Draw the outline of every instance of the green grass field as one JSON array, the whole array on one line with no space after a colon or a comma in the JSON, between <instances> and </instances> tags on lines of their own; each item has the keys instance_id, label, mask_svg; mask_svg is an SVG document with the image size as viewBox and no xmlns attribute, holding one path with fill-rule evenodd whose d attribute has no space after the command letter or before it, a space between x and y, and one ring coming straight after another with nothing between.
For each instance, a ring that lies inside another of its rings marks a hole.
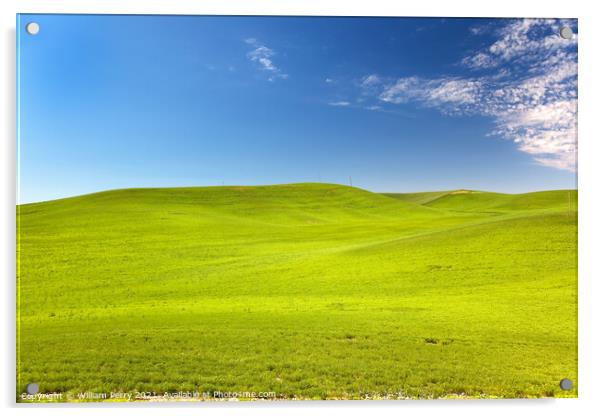
<instances>
[{"instance_id":1,"label":"green grass field","mask_svg":"<svg viewBox=\"0 0 602 416\"><path fill-rule=\"evenodd\" d=\"M278 398L323 399L345 398L570 397L577 396L577 192L563 190L514 195L471 191L434 192L410 194L377 194L351 187L325 184L294 184L271 186L115 190L48 202L18 205L18 394L29 381L39 383L41 392L165 392L186 391L275 392ZM572 379L576 388L565 392L558 387L564 377Z\"/></svg>"}]
</instances>

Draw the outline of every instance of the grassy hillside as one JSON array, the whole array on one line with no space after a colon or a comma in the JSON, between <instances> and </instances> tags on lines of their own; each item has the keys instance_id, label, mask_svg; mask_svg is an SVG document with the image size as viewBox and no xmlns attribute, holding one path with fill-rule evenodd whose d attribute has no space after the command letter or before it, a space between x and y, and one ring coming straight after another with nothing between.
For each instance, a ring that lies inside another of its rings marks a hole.
<instances>
[{"instance_id":1,"label":"grassy hillside","mask_svg":"<svg viewBox=\"0 0 602 416\"><path fill-rule=\"evenodd\" d=\"M397 199L402 201L414 203L423 205L442 196L447 195L450 191L436 191L434 192L405 193L383 193L383 195Z\"/></svg>"},{"instance_id":2,"label":"grassy hillside","mask_svg":"<svg viewBox=\"0 0 602 416\"><path fill-rule=\"evenodd\" d=\"M39 382L41 392L178 391L234 391L271 392L285 398L436 397L514 397L575 396L577 389L562 393L557 384L565 376L577 383L576 318L576 191L569 209L567 191L511 195L471 191L381 195L345 186L321 184L297 184L273 186L117 190L18 207L19 368L18 391L28 382Z\"/></svg>"},{"instance_id":3,"label":"grassy hillside","mask_svg":"<svg viewBox=\"0 0 602 416\"><path fill-rule=\"evenodd\" d=\"M540 209L550 211L577 210L577 190L560 190L536 192L521 194L506 194L467 190L454 190L456 191L397 194L382 194L406 202L413 202L424 206L462 212L482 212L491 213Z\"/></svg>"}]
</instances>

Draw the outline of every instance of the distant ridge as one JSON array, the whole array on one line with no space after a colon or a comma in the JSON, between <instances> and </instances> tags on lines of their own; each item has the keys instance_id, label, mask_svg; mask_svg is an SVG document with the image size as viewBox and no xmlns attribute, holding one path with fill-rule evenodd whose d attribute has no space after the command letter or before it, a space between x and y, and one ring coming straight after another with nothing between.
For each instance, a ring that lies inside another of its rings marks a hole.
<instances>
[{"instance_id":1,"label":"distant ridge","mask_svg":"<svg viewBox=\"0 0 602 416\"><path fill-rule=\"evenodd\" d=\"M164 188L134 188L107 191L51 201L20 205L19 209L22 215L34 214L41 216L70 212L72 220L79 215L83 215L136 212L149 214L166 211L165 218L172 217L174 212L182 212L188 215L203 215L207 218L230 217L241 217L283 223L302 221L317 222L335 222L351 220L363 220L375 217L398 219L409 215L416 216L438 216L440 212L429 207L392 198L358 188L343 185L315 183L297 183L291 184L260 186L227 186Z\"/></svg>"},{"instance_id":2,"label":"distant ridge","mask_svg":"<svg viewBox=\"0 0 602 416\"><path fill-rule=\"evenodd\" d=\"M560 209L577 210L578 190L562 190L542 191L518 194L507 194L473 190L460 189L458 190L431 192L409 193L383 193L383 195L402 201L415 203L425 206L456 211L504 211L538 209L545 209L549 210Z\"/></svg>"}]
</instances>

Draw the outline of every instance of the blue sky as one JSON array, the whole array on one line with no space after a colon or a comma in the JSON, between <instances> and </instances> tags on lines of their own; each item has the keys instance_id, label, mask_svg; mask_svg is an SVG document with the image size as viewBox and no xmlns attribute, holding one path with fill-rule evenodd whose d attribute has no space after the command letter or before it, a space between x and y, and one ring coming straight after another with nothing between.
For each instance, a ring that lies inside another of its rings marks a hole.
<instances>
[{"instance_id":1,"label":"blue sky","mask_svg":"<svg viewBox=\"0 0 602 416\"><path fill-rule=\"evenodd\" d=\"M299 182L349 183L375 192L408 192L464 188L508 192L576 187L577 21L480 19L143 16L21 15L18 22L19 86L19 202L25 203L118 188L182 186L247 185ZM34 36L25 34L24 26L31 21L40 23L40 33ZM561 39L557 32L566 24L576 32L572 40Z\"/></svg>"}]
</instances>

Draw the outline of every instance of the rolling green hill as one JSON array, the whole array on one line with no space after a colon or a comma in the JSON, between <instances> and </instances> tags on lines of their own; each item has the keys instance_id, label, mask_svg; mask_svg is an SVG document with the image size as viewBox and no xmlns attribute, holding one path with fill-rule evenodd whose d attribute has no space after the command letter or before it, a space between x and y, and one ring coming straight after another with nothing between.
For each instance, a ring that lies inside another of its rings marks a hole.
<instances>
[{"instance_id":1,"label":"rolling green hill","mask_svg":"<svg viewBox=\"0 0 602 416\"><path fill-rule=\"evenodd\" d=\"M132 391L273 392L281 398L376 398L576 396L577 389L563 393L557 383L566 376L577 382L576 305L577 191L551 191L514 195L467 191L408 194L377 194L351 187L325 184L291 184L278 186L126 189L18 206L18 391L29 382L38 382L41 392Z\"/></svg>"},{"instance_id":2,"label":"rolling green hill","mask_svg":"<svg viewBox=\"0 0 602 416\"><path fill-rule=\"evenodd\" d=\"M405 193L383 193L383 195L397 199L402 201L414 203L423 205L442 196L446 195L451 191L435 191L433 192Z\"/></svg>"},{"instance_id":3,"label":"rolling green hill","mask_svg":"<svg viewBox=\"0 0 602 416\"><path fill-rule=\"evenodd\" d=\"M456 191L412 193L403 194L397 193L382 194L406 202L413 202L425 206L463 212L498 212L521 211L539 209L550 211L555 210L561 211L577 209L577 190L562 190L546 191L518 194L506 194L467 190L454 190Z\"/></svg>"}]
</instances>

